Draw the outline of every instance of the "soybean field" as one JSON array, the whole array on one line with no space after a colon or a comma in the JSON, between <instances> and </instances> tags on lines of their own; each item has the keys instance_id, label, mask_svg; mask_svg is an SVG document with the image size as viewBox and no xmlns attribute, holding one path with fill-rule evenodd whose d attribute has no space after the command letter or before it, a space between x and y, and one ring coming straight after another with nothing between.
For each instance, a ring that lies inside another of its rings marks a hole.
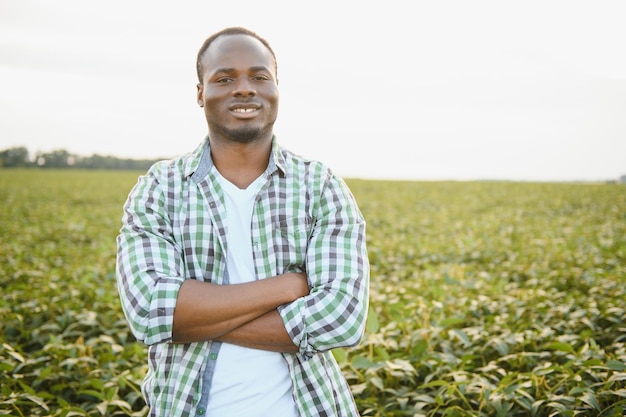
<instances>
[{"instance_id":1,"label":"soybean field","mask_svg":"<svg viewBox=\"0 0 626 417\"><path fill-rule=\"evenodd\" d=\"M367 222L371 278L370 309L364 339L357 347L332 351L350 384L362 416L625 416L626 412L626 185L598 183L387 181L347 179ZM122 206L140 172L72 170L6 169L0 171L0 415L25 416L146 416L147 410L139 388L146 369L146 348L134 340L123 317L115 283L115 238L121 224Z\"/></svg>"}]
</instances>

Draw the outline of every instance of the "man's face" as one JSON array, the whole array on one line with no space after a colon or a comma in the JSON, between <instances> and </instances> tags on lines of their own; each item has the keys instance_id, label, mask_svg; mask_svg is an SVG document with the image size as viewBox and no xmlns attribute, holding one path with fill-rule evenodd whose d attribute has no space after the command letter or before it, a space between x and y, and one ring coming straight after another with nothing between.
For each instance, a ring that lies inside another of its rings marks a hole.
<instances>
[{"instance_id":1,"label":"man's face","mask_svg":"<svg viewBox=\"0 0 626 417\"><path fill-rule=\"evenodd\" d=\"M203 70L203 82L198 85L197 99L199 105L203 107L211 136L245 143L271 136L273 125L277 117L279 97L274 59L270 51L258 39L245 35L225 35L214 40L202 57L201 62Z\"/></svg>"}]
</instances>

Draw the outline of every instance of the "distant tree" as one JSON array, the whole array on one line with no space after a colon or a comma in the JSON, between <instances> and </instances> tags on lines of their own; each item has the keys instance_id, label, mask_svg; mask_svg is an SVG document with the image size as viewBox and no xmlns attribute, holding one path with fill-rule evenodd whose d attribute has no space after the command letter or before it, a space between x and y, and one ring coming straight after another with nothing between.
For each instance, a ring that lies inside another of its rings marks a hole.
<instances>
[{"instance_id":1,"label":"distant tree","mask_svg":"<svg viewBox=\"0 0 626 417\"><path fill-rule=\"evenodd\" d=\"M24 167L30 165L29 158L29 153L26 147L14 147L1 151L0 152L0 167L5 167L9 168L18 167Z\"/></svg>"},{"instance_id":2,"label":"distant tree","mask_svg":"<svg viewBox=\"0 0 626 417\"><path fill-rule=\"evenodd\" d=\"M66 168L72 165L76 157L65 150L54 150L54 151L43 153L38 153L36 159L38 165L45 168Z\"/></svg>"},{"instance_id":3,"label":"distant tree","mask_svg":"<svg viewBox=\"0 0 626 417\"><path fill-rule=\"evenodd\" d=\"M118 170L139 170L144 171L159 159L140 159L119 158L112 156L104 156L95 154L88 157L84 157L72 154L65 150L56 150L49 152L39 152L35 155L34 162L30 162L29 154L26 147L16 147L0 151L0 168L8 168L34 166L45 168L64 168L87 169Z\"/></svg>"}]
</instances>

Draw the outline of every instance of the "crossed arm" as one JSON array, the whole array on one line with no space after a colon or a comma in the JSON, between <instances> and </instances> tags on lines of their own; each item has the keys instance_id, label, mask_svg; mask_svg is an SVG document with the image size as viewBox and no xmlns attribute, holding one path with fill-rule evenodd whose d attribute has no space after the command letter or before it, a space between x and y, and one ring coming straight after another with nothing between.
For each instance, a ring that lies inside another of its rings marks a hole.
<instances>
[{"instance_id":1,"label":"crossed arm","mask_svg":"<svg viewBox=\"0 0 626 417\"><path fill-rule=\"evenodd\" d=\"M306 275L301 273L287 273L273 277L242 284L220 285L186 279L179 291L173 319L173 342L184 343L208 340L216 340L258 349L285 352L297 352L298 348L292 341L277 310L278 306L291 302L309 293Z\"/></svg>"},{"instance_id":2,"label":"crossed arm","mask_svg":"<svg viewBox=\"0 0 626 417\"><path fill-rule=\"evenodd\" d=\"M308 246L312 251L306 262L307 274L289 273L242 284L220 285L182 277L181 248L176 247L173 227L168 217L163 213L167 201L158 181L145 177L133 190L125 206L123 225L117 240L118 248L116 274L123 310L135 337L148 345L166 342L184 343L213 340L273 351L308 353L357 344L362 336L368 304L369 267L365 243L365 223L355 205L346 204L337 209L339 201L351 201L348 191L338 186L328 188L324 201L334 202L321 204L327 208L316 215L319 220ZM210 238L202 234L199 240ZM332 257L323 255L332 252Z\"/></svg>"}]
</instances>

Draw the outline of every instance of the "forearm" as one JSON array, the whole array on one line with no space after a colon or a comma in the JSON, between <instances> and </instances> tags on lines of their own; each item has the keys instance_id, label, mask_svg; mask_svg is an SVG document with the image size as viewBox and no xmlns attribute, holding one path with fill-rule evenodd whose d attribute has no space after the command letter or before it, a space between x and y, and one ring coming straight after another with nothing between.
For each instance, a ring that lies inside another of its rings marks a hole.
<instances>
[{"instance_id":1,"label":"forearm","mask_svg":"<svg viewBox=\"0 0 626 417\"><path fill-rule=\"evenodd\" d=\"M178 294L173 320L173 341L177 343L183 343L216 339L265 314L276 309L280 305L290 302L309 293L304 274L285 274L274 277L243 284L219 285L192 280L186 280L182 285Z\"/></svg>"},{"instance_id":2,"label":"forearm","mask_svg":"<svg viewBox=\"0 0 626 417\"><path fill-rule=\"evenodd\" d=\"M320 290L285 306L280 312L287 331L293 341L299 348L299 352L320 352L341 347L350 347L356 345L362 338L367 315L368 301L366 296L361 293L349 293L333 290Z\"/></svg>"},{"instance_id":3,"label":"forearm","mask_svg":"<svg viewBox=\"0 0 626 417\"><path fill-rule=\"evenodd\" d=\"M246 347L277 352L287 352L296 353L299 349L292 341L285 328L282 319L276 309L269 312L223 335L216 339L217 340Z\"/></svg>"}]
</instances>

